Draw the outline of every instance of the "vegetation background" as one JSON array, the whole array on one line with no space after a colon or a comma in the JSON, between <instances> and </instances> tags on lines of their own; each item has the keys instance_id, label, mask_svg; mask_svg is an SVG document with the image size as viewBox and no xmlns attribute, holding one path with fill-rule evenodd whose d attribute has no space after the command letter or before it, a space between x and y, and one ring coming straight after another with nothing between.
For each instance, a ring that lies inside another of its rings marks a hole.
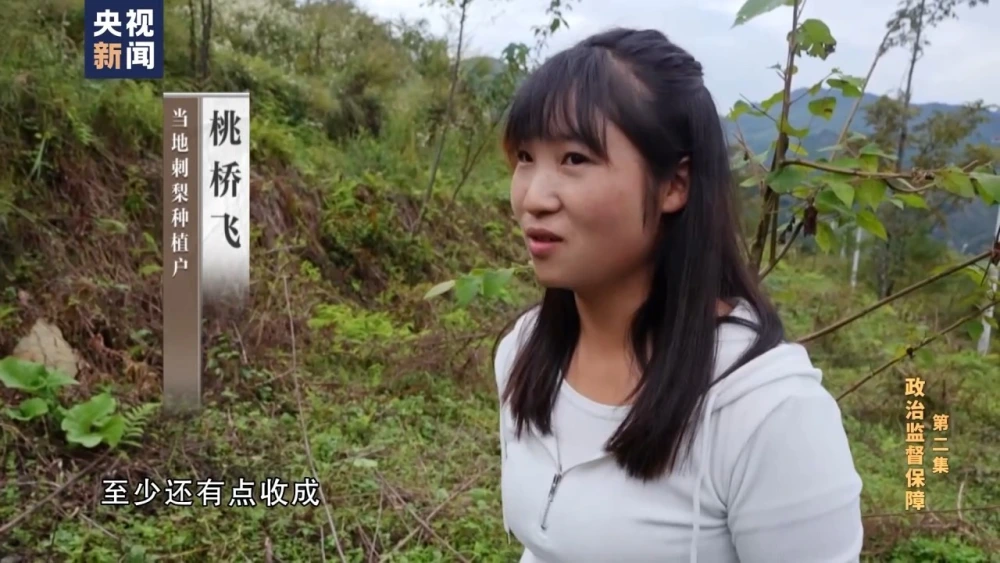
<instances>
[{"instance_id":1,"label":"vegetation background","mask_svg":"<svg viewBox=\"0 0 1000 563\"><path fill-rule=\"evenodd\" d=\"M489 348L506 321L538 295L507 200L508 172L496 146L499 123L514 86L538 61L539 45L565 28L568 0L545 0L549 18L534 29L538 45L513 44L498 58L462 56L465 14L487 0L441 0L458 22L454 36L436 37L421 22L379 22L347 0L166 0L165 81L89 81L82 79L83 0L0 0L6 31L0 50L0 359L0 429L0 561L515 561L521 550L502 530L498 489L497 401ZM840 405L864 488L865 561L987 562L1000 554L1000 404L998 355L989 348L994 294L989 276L1000 182L994 171L1000 122L994 108L978 100L964 106L911 105L911 82L896 96L864 94L869 69L835 69L819 84L795 83L796 60L826 57L836 49L836 33L793 0L749 0L736 16L736 25L774 9L788 13L790 31L773 98L738 102L727 119L749 248L793 338L805 342ZM250 91L252 103L252 302L241 316L205 319L205 411L183 420L159 412L162 91ZM301 480L313 476L323 484L321 506L253 507L101 506L101 478L127 478L133 488L144 479ZM926 506L906 511L905 378L924 378L926 412L950 414L948 473L926 472ZM976 9L976 0L903 0L871 65L891 48L911 52L910 77L938 22Z\"/></svg>"}]
</instances>

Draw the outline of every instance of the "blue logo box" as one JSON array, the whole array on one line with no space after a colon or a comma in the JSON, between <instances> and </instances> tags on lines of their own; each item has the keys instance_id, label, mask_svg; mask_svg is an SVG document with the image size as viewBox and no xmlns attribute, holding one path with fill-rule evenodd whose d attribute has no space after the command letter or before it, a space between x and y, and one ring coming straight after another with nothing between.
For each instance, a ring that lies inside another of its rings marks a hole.
<instances>
[{"instance_id":1,"label":"blue logo box","mask_svg":"<svg viewBox=\"0 0 1000 563\"><path fill-rule=\"evenodd\" d=\"M85 0L84 76L88 79L163 79L164 17L164 0Z\"/></svg>"}]
</instances>

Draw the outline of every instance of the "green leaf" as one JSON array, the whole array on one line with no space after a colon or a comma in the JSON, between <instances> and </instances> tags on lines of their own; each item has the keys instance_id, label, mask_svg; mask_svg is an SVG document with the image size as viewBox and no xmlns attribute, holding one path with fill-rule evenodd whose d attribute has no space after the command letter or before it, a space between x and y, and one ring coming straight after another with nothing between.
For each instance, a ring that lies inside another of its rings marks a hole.
<instances>
[{"instance_id":1,"label":"green leaf","mask_svg":"<svg viewBox=\"0 0 1000 563\"><path fill-rule=\"evenodd\" d=\"M874 213L868 210L861 210L857 215L857 222L860 227L884 241L887 241L888 237L884 226Z\"/></svg>"},{"instance_id":2,"label":"green leaf","mask_svg":"<svg viewBox=\"0 0 1000 563\"><path fill-rule=\"evenodd\" d=\"M146 548L140 545L132 545L125 556L123 563L144 563L149 560Z\"/></svg>"},{"instance_id":3,"label":"green leaf","mask_svg":"<svg viewBox=\"0 0 1000 563\"><path fill-rule=\"evenodd\" d=\"M969 175L960 169L953 167L949 167L941 172L938 178L938 185L950 192L965 198L974 198L976 194L975 188Z\"/></svg>"},{"instance_id":4,"label":"green leaf","mask_svg":"<svg viewBox=\"0 0 1000 563\"><path fill-rule=\"evenodd\" d=\"M832 181L827 183L836 195L847 207L851 207L853 205L855 196L855 188L846 182L838 181Z\"/></svg>"},{"instance_id":5,"label":"green leaf","mask_svg":"<svg viewBox=\"0 0 1000 563\"><path fill-rule=\"evenodd\" d=\"M89 448L93 447L100 443L105 437L102 433L102 427L106 424L110 425L108 436L114 438L115 423L111 418L116 408L116 401L109 393L102 393L83 403L77 405L67 410L61 424L61 428L66 432L66 437L69 442L77 443Z\"/></svg>"},{"instance_id":6,"label":"green leaf","mask_svg":"<svg viewBox=\"0 0 1000 563\"><path fill-rule=\"evenodd\" d=\"M859 158L861 165L862 170L869 172L877 172L879 167L879 157L872 155L861 155Z\"/></svg>"},{"instance_id":7,"label":"green leaf","mask_svg":"<svg viewBox=\"0 0 1000 563\"><path fill-rule=\"evenodd\" d=\"M791 137L802 138L806 137L809 132L809 127L801 128L797 128L791 125L786 119L781 122L780 131L786 134Z\"/></svg>"},{"instance_id":8,"label":"green leaf","mask_svg":"<svg viewBox=\"0 0 1000 563\"><path fill-rule=\"evenodd\" d=\"M808 108L812 114L822 118L828 120L833 116L837 103L837 98L830 96L818 98L809 101Z\"/></svg>"},{"instance_id":9,"label":"green leaf","mask_svg":"<svg viewBox=\"0 0 1000 563\"><path fill-rule=\"evenodd\" d=\"M817 244L824 253L829 253L835 241L835 235L830 225L824 221L817 221L817 228L815 238Z\"/></svg>"},{"instance_id":10,"label":"green leaf","mask_svg":"<svg viewBox=\"0 0 1000 563\"><path fill-rule=\"evenodd\" d=\"M793 6L793 0L747 0L740 9L737 14L732 27L744 24L753 19L761 15L769 12L781 6Z\"/></svg>"},{"instance_id":11,"label":"green leaf","mask_svg":"<svg viewBox=\"0 0 1000 563\"><path fill-rule=\"evenodd\" d=\"M471 302L482 291L482 276L466 275L457 279L454 289L456 300L459 305L464 306Z\"/></svg>"},{"instance_id":12,"label":"green leaf","mask_svg":"<svg viewBox=\"0 0 1000 563\"><path fill-rule=\"evenodd\" d=\"M993 203L1000 202L1000 176L992 174L976 172L971 174L972 179L980 186L980 191L991 199Z\"/></svg>"},{"instance_id":13,"label":"green leaf","mask_svg":"<svg viewBox=\"0 0 1000 563\"><path fill-rule=\"evenodd\" d=\"M975 265L970 265L960 271L966 276L966 277L974 282L978 287L985 277L985 270ZM945 264L940 268L942 272L953 265L949 264ZM935 272L936 274L941 272Z\"/></svg>"},{"instance_id":14,"label":"green leaf","mask_svg":"<svg viewBox=\"0 0 1000 563\"><path fill-rule=\"evenodd\" d=\"M826 23L817 19L810 18L802 22L796 36L798 52L805 52L807 55L825 60L831 54L835 51L837 43Z\"/></svg>"},{"instance_id":15,"label":"green leaf","mask_svg":"<svg viewBox=\"0 0 1000 563\"><path fill-rule=\"evenodd\" d=\"M30 418L34 418L49 413L49 408L48 403L43 399L39 397L35 397L26 399L20 403L18 407L22 414L24 414Z\"/></svg>"},{"instance_id":16,"label":"green leaf","mask_svg":"<svg viewBox=\"0 0 1000 563\"><path fill-rule=\"evenodd\" d=\"M503 289L514 273L514 268L508 268L504 269L487 271L483 277L483 295L488 298L496 297L502 293Z\"/></svg>"},{"instance_id":17,"label":"green leaf","mask_svg":"<svg viewBox=\"0 0 1000 563\"><path fill-rule=\"evenodd\" d=\"M451 290L456 284L456 280L448 280L437 284L425 293L424 298L426 300L439 296Z\"/></svg>"},{"instance_id":18,"label":"green leaf","mask_svg":"<svg viewBox=\"0 0 1000 563\"><path fill-rule=\"evenodd\" d=\"M44 379L44 384L46 388L53 389L66 386L77 385L78 383L74 378L57 369L45 368Z\"/></svg>"},{"instance_id":19,"label":"green leaf","mask_svg":"<svg viewBox=\"0 0 1000 563\"><path fill-rule=\"evenodd\" d=\"M790 193L792 196L798 199L804 200L808 199L813 196L814 188L807 185L801 185L793 189Z\"/></svg>"},{"instance_id":20,"label":"green leaf","mask_svg":"<svg viewBox=\"0 0 1000 563\"><path fill-rule=\"evenodd\" d=\"M899 209L904 209L905 207L904 203L895 197L890 197L887 201L891 204L895 206Z\"/></svg>"},{"instance_id":21,"label":"green leaf","mask_svg":"<svg viewBox=\"0 0 1000 563\"><path fill-rule=\"evenodd\" d=\"M106 420L100 427L99 432L103 442L114 448L119 444L124 433L126 425L123 417L119 414L115 414Z\"/></svg>"},{"instance_id":22,"label":"green leaf","mask_svg":"<svg viewBox=\"0 0 1000 563\"><path fill-rule=\"evenodd\" d=\"M766 181L773 191L784 194L791 192L794 188L802 184L805 179L808 175L808 171L799 166L784 166L775 172L771 172L768 176Z\"/></svg>"},{"instance_id":23,"label":"green leaf","mask_svg":"<svg viewBox=\"0 0 1000 563\"><path fill-rule=\"evenodd\" d=\"M849 170L855 170L859 171L863 170L863 164L861 160L851 157L839 157L828 163L832 166Z\"/></svg>"},{"instance_id":24,"label":"green leaf","mask_svg":"<svg viewBox=\"0 0 1000 563\"><path fill-rule=\"evenodd\" d=\"M844 78L831 78L827 80L827 84L832 88L840 90L845 97L861 97L862 92L858 84L851 80Z\"/></svg>"},{"instance_id":25,"label":"green leaf","mask_svg":"<svg viewBox=\"0 0 1000 563\"><path fill-rule=\"evenodd\" d=\"M808 152L801 143L790 143L788 147L789 151L800 156L808 156Z\"/></svg>"},{"instance_id":26,"label":"green leaf","mask_svg":"<svg viewBox=\"0 0 1000 563\"><path fill-rule=\"evenodd\" d=\"M980 337L984 331L984 327L982 323L981 319L969 320L965 325L965 329L972 340L977 341Z\"/></svg>"},{"instance_id":27,"label":"green leaf","mask_svg":"<svg viewBox=\"0 0 1000 563\"><path fill-rule=\"evenodd\" d=\"M869 138L865 134L857 131L851 131L848 135L847 141L851 143L858 143L866 140ZM863 85L863 79L859 78L845 76L844 79L853 84L859 88Z\"/></svg>"},{"instance_id":28,"label":"green leaf","mask_svg":"<svg viewBox=\"0 0 1000 563\"><path fill-rule=\"evenodd\" d=\"M29 421L48 413L49 409L48 403L43 399L39 397L34 397L23 400L16 409L7 408L6 412L12 419L23 421Z\"/></svg>"},{"instance_id":29,"label":"green leaf","mask_svg":"<svg viewBox=\"0 0 1000 563\"><path fill-rule=\"evenodd\" d=\"M859 154L862 155L876 156L882 158L895 161L897 156L886 153L875 143L868 143L859 150Z\"/></svg>"},{"instance_id":30,"label":"green leaf","mask_svg":"<svg viewBox=\"0 0 1000 563\"><path fill-rule=\"evenodd\" d=\"M734 121L738 120L739 117L745 113L752 111L752 106L745 101L739 100L734 105L727 117L731 120Z\"/></svg>"},{"instance_id":31,"label":"green leaf","mask_svg":"<svg viewBox=\"0 0 1000 563\"><path fill-rule=\"evenodd\" d=\"M80 431L74 427L71 429L66 431L67 442L79 444L87 448L93 448L100 444L103 438L101 434L92 432Z\"/></svg>"},{"instance_id":32,"label":"green leaf","mask_svg":"<svg viewBox=\"0 0 1000 563\"><path fill-rule=\"evenodd\" d=\"M819 213L833 213L845 216L854 216L851 208L844 205L843 201L837 196L833 190L822 190L816 195L815 204Z\"/></svg>"},{"instance_id":33,"label":"green leaf","mask_svg":"<svg viewBox=\"0 0 1000 563\"><path fill-rule=\"evenodd\" d=\"M877 209L879 205L885 198L886 190L886 186L883 180L872 178L864 178L858 185L855 192L856 198L859 204L870 208L873 210Z\"/></svg>"},{"instance_id":34,"label":"green leaf","mask_svg":"<svg viewBox=\"0 0 1000 563\"><path fill-rule=\"evenodd\" d=\"M19 359L12 356L9 356L0 361L0 380L7 388L31 392L37 392L45 386L46 378L46 368L40 364Z\"/></svg>"},{"instance_id":35,"label":"green leaf","mask_svg":"<svg viewBox=\"0 0 1000 563\"><path fill-rule=\"evenodd\" d=\"M770 110L774 105L783 101L784 97L784 91L778 91L773 94L767 99L760 103L761 107L765 112Z\"/></svg>"}]
</instances>

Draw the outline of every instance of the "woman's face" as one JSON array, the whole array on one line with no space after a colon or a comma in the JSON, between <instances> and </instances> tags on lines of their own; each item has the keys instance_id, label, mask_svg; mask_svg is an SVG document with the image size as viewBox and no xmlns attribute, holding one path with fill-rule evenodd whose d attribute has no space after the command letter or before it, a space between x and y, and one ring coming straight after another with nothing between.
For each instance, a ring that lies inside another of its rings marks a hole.
<instances>
[{"instance_id":1,"label":"woman's face","mask_svg":"<svg viewBox=\"0 0 1000 563\"><path fill-rule=\"evenodd\" d=\"M608 122L606 134L608 161L602 161L582 143L573 141L534 141L518 148L516 165L511 184L511 205L524 234L538 280L544 286L570 289L577 291L614 284L646 271L655 239L657 221L651 220L643 224L646 177L644 161L637 149L617 127ZM683 206L687 191L664 186L659 203L661 212L673 212ZM677 179L669 184L680 184Z\"/></svg>"}]
</instances>

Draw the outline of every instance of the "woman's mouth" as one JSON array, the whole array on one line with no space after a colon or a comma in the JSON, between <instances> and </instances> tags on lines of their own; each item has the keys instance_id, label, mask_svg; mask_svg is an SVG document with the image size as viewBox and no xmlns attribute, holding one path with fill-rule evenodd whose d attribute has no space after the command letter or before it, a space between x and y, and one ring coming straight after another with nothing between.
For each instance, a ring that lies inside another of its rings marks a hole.
<instances>
[{"instance_id":1,"label":"woman's mouth","mask_svg":"<svg viewBox=\"0 0 1000 563\"><path fill-rule=\"evenodd\" d=\"M544 258L556 251L559 246L563 241L561 237L550 231L544 229L530 228L525 230L528 249L531 255L536 258Z\"/></svg>"}]
</instances>

